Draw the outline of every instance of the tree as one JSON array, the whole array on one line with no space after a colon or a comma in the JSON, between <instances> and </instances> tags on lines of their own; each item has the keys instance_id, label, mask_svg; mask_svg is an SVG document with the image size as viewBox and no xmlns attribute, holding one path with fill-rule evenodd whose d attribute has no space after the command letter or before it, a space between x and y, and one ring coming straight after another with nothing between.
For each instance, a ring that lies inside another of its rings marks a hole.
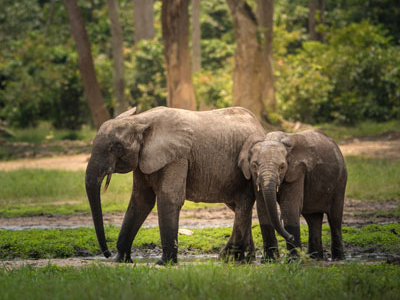
<instances>
[{"instance_id":1,"label":"tree","mask_svg":"<svg viewBox=\"0 0 400 300\"><path fill-rule=\"evenodd\" d=\"M273 22L274 0L258 0L257 12L258 22L260 29L261 38L263 43L262 50L266 65L266 77L265 86L263 90L263 94L262 99L265 99L267 107L271 112L276 112L276 104L274 84L273 63Z\"/></svg>"},{"instance_id":2,"label":"tree","mask_svg":"<svg viewBox=\"0 0 400 300\"><path fill-rule=\"evenodd\" d=\"M111 26L112 46L114 69L113 79L114 83L114 92L116 99L116 104L114 114L118 115L125 111L128 107L127 102L124 96L125 83L124 76L124 66L123 43L123 35L121 26L119 18L118 0L107 0L108 9Z\"/></svg>"},{"instance_id":3,"label":"tree","mask_svg":"<svg viewBox=\"0 0 400 300\"><path fill-rule=\"evenodd\" d=\"M200 43L201 39L200 18L200 4L201 0L192 0L192 68L193 74L201 69L201 47Z\"/></svg>"},{"instance_id":4,"label":"tree","mask_svg":"<svg viewBox=\"0 0 400 300\"><path fill-rule=\"evenodd\" d=\"M106 109L99 85L96 77L90 44L84 25L82 14L77 4L77 0L63 0L69 19L71 32L75 40L76 45L79 58L78 61L79 68L83 83L85 93L88 99L89 106L95 127L98 129L101 125L104 122L110 118L108 110Z\"/></svg>"},{"instance_id":5,"label":"tree","mask_svg":"<svg viewBox=\"0 0 400 300\"><path fill-rule=\"evenodd\" d=\"M309 0L309 20L308 24L309 30L309 36L310 40L319 41L323 42L323 34L317 30L317 26L324 23L324 17L325 5L324 0Z\"/></svg>"},{"instance_id":6,"label":"tree","mask_svg":"<svg viewBox=\"0 0 400 300\"><path fill-rule=\"evenodd\" d=\"M136 45L140 40L144 39L146 40L153 39L154 35L153 6L153 0L133 0L134 12L134 40Z\"/></svg>"},{"instance_id":7,"label":"tree","mask_svg":"<svg viewBox=\"0 0 400 300\"><path fill-rule=\"evenodd\" d=\"M276 106L273 85L272 54L272 34L273 0L259 0L258 18L254 13L250 6L244 0L227 0L227 1L233 20L236 44L235 61L235 67L233 77L233 98L232 105L245 107L254 113L262 123L269 122L267 111L276 111Z\"/></svg>"},{"instance_id":8,"label":"tree","mask_svg":"<svg viewBox=\"0 0 400 300\"><path fill-rule=\"evenodd\" d=\"M167 75L167 91L168 89L167 104L170 107L174 107L195 110L196 106L195 97L192 79L191 68L189 43L189 25L188 0L162 0L162 34Z\"/></svg>"}]
</instances>

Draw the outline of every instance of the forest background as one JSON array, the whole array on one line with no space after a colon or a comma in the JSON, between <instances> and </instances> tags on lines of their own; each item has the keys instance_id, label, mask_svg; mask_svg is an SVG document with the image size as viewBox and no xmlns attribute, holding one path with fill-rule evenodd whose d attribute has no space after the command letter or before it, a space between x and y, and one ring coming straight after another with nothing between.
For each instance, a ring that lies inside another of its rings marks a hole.
<instances>
[{"instance_id":1,"label":"forest background","mask_svg":"<svg viewBox=\"0 0 400 300\"><path fill-rule=\"evenodd\" d=\"M311 16L309 10L310 0L278 0L273 3L273 61L274 107L266 112L266 121L276 123L283 119L313 124L327 122L354 125L364 120L385 121L400 118L400 6L396 0L335 0L315 1L324 5ZM0 6L0 119L13 127L26 127L35 126L43 121L50 122L54 128L80 129L83 124L93 124L87 99L78 66L78 55L75 42L71 34L67 11L62 1L52 0L2 0ZM238 37L232 11L229 7L234 2L243 4L255 14L258 3L254 0L245 1L201 0L199 10L199 21L195 21L193 1L187 3L190 20L189 35L194 34L196 24L200 25L201 39L200 43L201 55L200 65L192 54L193 66L192 76L197 109L220 108L230 106L237 92L234 88L235 53ZM124 77L123 96L128 106L136 106L142 111L161 105L167 105L168 89L162 30L162 1L156 0L152 6L153 25L153 38L137 38L138 29L135 25L134 0L118 0L119 16L123 37L123 57ZM109 0L78 0L78 4L81 11L90 43L96 74L107 111L114 117L117 112L116 90L114 86L112 31L109 15ZM309 23L312 16L315 20L317 36L312 36ZM258 30L257 37L262 45L263 32ZM189 40L191 48L194 41L191 36Z\"/></svg>"}]
</instances>

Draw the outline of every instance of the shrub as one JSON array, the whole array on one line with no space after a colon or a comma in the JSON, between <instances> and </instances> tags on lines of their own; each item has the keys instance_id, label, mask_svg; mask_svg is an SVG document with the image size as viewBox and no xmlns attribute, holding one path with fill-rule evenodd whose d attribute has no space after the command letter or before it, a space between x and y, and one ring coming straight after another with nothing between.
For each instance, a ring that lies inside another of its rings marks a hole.
<instances>
[{"instance_id":1,"label":"shrub","mask_svg":"<svg viewBox=\"0 0 400 300\"><path fill-rule=\"evenodd\" d=\"M158 40L141 40L132 54L130 61L124 65L126 65L126 79L131 98L129 105L136 106L143 111L159 105L166 105L166 98L167 94L166 85L166 77L164 63L163 49L162 42Z\"/></svg>"},{"instance_id":2,"label":"shrub","mask_svg":"<svg viewBox=\"0 0 400 300\"><path fill-rule=\"evenodd\" d=\"M334 29L326 34L326 45L318 42L305 42L298 53L290 55L278 65L277 95L279 103L279 108L284 117L311 123L334 121L353 124L364 119L372 119L378 121L383 121L400 116L400 89L397 83L400 78L400 47L392 46L390 38L385 36L385 30L378 26L374 26L366 22L354 24L338 29Z\"/></svg>"}]
</instances>

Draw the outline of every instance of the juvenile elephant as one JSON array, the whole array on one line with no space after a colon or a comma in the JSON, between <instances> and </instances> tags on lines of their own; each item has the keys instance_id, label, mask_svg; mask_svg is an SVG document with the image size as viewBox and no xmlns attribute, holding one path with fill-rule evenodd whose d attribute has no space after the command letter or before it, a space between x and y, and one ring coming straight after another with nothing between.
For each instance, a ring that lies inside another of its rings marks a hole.
<instances>
[{"instance_id":1,"label":"juvenile elephant","mask_svg":"<svg viewBox=\"0 0 400 300\"><path fill-rule=\"evenodd\" d=\"M263 238L265 258L270 259L277 255L277 242L274 230L286 237L288 250L295 252L294 247L301 247L299 218L301 213L307 222L309 229L308 251L312 257L323 258L323 253L321 237L323 214L327 214L332 236L331 249L333 259L344 259L341 228L345 191L347 179L346 166L340 150L334 141L320 131L311 130L295 134L279 132L271 132L266 135L253 134L247 140L240 154L239 163L246 178L252 178L258 191L257 198L257 209ZM280 204L281 214L279 219L276 201ZM284 227L280 223L283 218Z\"/></svg>"},{"instance_id":2,"label":"juvenile elephant","mask_svg":"<svg viewBox=\"0 0 400 300\"><path fill-rule=\"evenodd\" d=\"M251 231L251 220L252 208L255 201L255 192L251 181L245 179L238 165L238 156L248 136L255 132L264 136L264 131L255 116L247 110L239 107L200 112L189 111L178 109L159 107L136 115L135 108L103 124L94 139L92 154L87 167L85 183L98 241L102 251L106 257L112 256L106 245L100 197L100 190L103 179L107 176L105 190L109 184L112 173L125 173L133 171L133 188L130 203L126 212L118 239L116 261L131 261L131 247L136 234L157 201L158 215L163 254L160 263L177 262L177 249L179 213L185 199L197 202L223 202L234 211L235 216L232 234L221 255L233 255L237 259L243 259L247 256L253 257L255 252Z\"/></svg>"}]
</instances>

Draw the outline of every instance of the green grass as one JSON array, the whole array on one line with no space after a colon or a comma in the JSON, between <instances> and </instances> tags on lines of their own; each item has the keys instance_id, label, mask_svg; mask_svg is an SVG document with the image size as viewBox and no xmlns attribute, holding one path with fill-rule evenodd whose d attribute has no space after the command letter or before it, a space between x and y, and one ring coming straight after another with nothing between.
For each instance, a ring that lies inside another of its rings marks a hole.
<instances>
[{"instance_id":1,"label":"green grass","mask_svg":"<svg viewBox=\"0 0 400 300\"><path fill-rule=\"evenodd\" d=\"M9 141L14 142L27 142L37 144L52 140L77 140L88 141L94 138L96 131L89 126L85 125L79 130L54 129L49 123L45 122L39 124L39 126L32 128L19 128L11 129L11 132L16 136L9 138Z\"/></svg>"},{"instance_id":2,"label":"green grass","mask_svg":"<svg viewBox=\"0 0 400 300\"><path fill-rule=\"evenodd\" d=\"M43 268L23 267L11 270L0 269L0 299L128 299L280 299L397 299L400 292L400 268L384 264L374 265L337 265L329 267L315 266L303 266L299 264L272 264L257 266L226 264L221 265L209 263L195 266L191 265L186 266L159 268L144 266L131 267L127 266L109 267L98 265L93 265L84 268L60 267L53 265L49 265Z\"/></svg>"},{"instance_id":3,"label":"green grass","mask_svg":"<svg viewBox=\"0 0 400 300\"><path fill-rule=\"evenodd\" d=\"M22 169L9 172L0 171L0 217L8 217L46 215L85 214L89 214L90 210L84 186L85 171L72 171L29 169ZM104 212L124 212L128 205L130 199L132 184L132 174L123 175L114 173L112 181L107 192L102 194L102 204ZM220 204L195 203L186 201L183 209L197 209L206 207L221 206Z\"/></svg>"},{"instance_id":4,"label":"green grass","mask_svg":"<svg viewBox=\"0 0 400 300\"><path fill-rule=\"evenodd\" d=\"M100 254L94 228L77 228L75 229L37 229L17 231L0 230L0 258L59 258ZM361 228L353 228L347 227L343 228L343 240L346 246L351 247L356 246L360 248L362 252L377 252L400 253L400 237L394 233L400 233L400 224L389 224L387 225L368 225ZM188 252L195 253L218 253L228 240L232 230L229 226L225 228L215 228L193 229L193 236L179 235L179 252L184 253ZM159 228L142 228L138 233L133 245L139 249L152 249L154 245L161 246ZM111 251L116 251L116 243L120 227L108 226L106 230L106 237ZM255 224L253 228L253 235L256 247L262 249L262 238L259 225ZM325 249L329 249L330 241L329 226L323 225L323 242ZM302 242L306 247L308 234L307 226L301 226L301 234ZM278 236L280 247L284 248L284 239Z\"/></svg>"},{"instance_id":5,"label":"green grass","mask_svg":"<svg viewBox=\"0 0 400 300\"><path fill-rule=\"evenodd\" d=\"M387 131L394 130L400 131L400 121L396 120L390 121L377 123L379 122L369 121L362 122L353 126L342 126L331 124L321 124L315 127L322 130L336 141L339 142L352 137L363 136L376 135Z\"/></svg>"},{"instance_id":6,"label":"green grass","mask_svg":"<svg viewBox=\"0 0 400 300\"><path fill-rule=\"evenodd\" d=\"M345 158L347 166L348 176L348 182L346 192L346 196L352 198L363 200L375 200L396 199L400 199L400 161L393 161L384 159L349 156Z\"/></svg>"}]
</instances>

